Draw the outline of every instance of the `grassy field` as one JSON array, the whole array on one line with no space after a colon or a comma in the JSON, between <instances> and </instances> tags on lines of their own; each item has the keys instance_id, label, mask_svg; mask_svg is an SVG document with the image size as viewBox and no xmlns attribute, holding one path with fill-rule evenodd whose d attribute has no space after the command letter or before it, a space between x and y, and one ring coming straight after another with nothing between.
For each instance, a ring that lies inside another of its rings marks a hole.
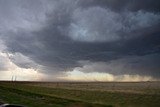
<instances>
[{"instance_id":1,"label":"grassy field","mask_svg":"<svg viewBox=\"0 0 160 107\"><path fill-rule=\"evenodd\" d=\"M128 82L75 82L7 82L1 81L0 84L0 103L8 103L24 105L26 107L160 107L160 82L132 82L134 83Z\"/></svg>"}]
</instances>

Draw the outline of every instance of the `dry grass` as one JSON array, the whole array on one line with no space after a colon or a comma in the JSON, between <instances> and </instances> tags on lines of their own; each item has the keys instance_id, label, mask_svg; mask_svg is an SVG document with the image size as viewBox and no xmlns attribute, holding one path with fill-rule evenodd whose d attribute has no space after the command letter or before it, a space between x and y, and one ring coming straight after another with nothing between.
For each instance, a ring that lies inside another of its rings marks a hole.
<instances>
[{"instance_id":1,"label":"dry grass","mask_svg":"<svg viewBox=\"0 0 160 107\"><path fill-rule=\"evenodd\" d=\"M0 99L5 100L5 102L17 102L21 104L29 104L24 102L30 102L29 106L34 107L38 104L36 101L40 102L40 105L45 105L46 103L49 104L45 107L57 107L111 107L159 107L160 105L159 100L160 102L160 83L158 82L128 82L124 83L120 82L0 82L1 91L3 91L3 93L1 92L0 94L5 94L2 96L7 96L5 97L0 97ZM18 95L22 100L20 101L15 101L18 99L7 98L13 93L12 97ZM23 97L24 99L28 98L28 100L23 102ZM7 89L10 93L8 96ZM32 99L36 98L36 100Z\"/></svg>"}]
</instances>

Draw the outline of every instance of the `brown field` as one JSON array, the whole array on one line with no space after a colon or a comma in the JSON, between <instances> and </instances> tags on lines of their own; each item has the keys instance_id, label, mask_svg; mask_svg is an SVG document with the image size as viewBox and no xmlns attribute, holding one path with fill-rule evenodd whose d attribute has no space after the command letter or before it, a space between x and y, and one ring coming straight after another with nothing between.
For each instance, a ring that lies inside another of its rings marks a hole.
<instances>
[{"instance_id":1,"label":"brown field","mask_svg":"<svg viewBox=\"0 0 160 107\"><path fill-rule=\"evenodd\" d=\"M160 82L6 82L2 81L1 83L0 81L0 103L11 103L24 105L28 107L35 107L35 106L39 107L43 107L45 105L47 107L160 107ZM19 97L19 99L17 98L13 98L14 96ZM36 100L32 99L36 98Z\"/></svg>"}]
</instances>

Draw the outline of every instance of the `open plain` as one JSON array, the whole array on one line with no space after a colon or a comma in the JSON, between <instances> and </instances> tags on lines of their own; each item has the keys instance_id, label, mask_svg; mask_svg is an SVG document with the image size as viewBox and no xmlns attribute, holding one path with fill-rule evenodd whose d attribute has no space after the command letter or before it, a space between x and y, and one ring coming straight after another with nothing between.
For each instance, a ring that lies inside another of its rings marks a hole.
<instances>
[{"instance_id":1,"label":"open plain","mask_svg":"<svg viewBox=\"0 0 160 107\"><path fill-rule=\"evenodd\" d=\"M22 82L24 81L18 82L1 81L0 84L0 103L4 103L15 104L23 105L26 107L159 107L160 105L160 83L158 82Z\"/></svg>"}]
</instances>

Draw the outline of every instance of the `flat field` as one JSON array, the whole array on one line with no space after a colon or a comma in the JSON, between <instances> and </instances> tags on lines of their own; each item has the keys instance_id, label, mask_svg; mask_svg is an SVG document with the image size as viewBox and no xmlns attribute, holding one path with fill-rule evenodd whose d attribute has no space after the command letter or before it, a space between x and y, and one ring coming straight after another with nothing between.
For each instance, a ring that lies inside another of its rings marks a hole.
<instances>
[{"instance_id":1,"label":"flat field","mask_svg":"<svg viewBox=\"0 0 160 107\"><path fill-rule=\"evenodd\" d=\"M160 82L13 82L1 81L0 84L0 103L7 103L23 105L26 107L160 107Z\"/></svg>"}]
</instances>

